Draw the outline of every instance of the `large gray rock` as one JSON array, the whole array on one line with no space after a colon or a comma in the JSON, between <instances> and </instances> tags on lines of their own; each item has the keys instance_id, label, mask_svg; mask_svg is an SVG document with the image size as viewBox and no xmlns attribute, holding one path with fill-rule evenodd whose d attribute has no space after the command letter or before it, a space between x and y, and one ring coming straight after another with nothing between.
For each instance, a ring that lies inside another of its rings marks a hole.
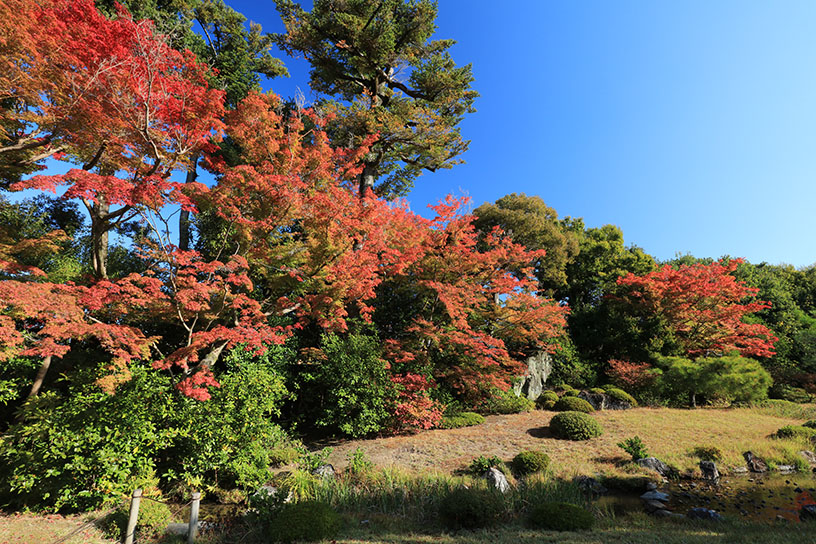
<instances>
[{"instance_id":1,"label":"large gray rock","mask_svg":"<svg viewBox=\"0 0 816 544\"><path fill-rule=\"evenodd\" d=\"M649 457L645 458L639 459L635 463L648 469L658 472L662 477L669 477L674 475L674 471L667 465L665 463L654 457Z\"/></svg>"},{"instance_id":2,"label":"large gray rock","mask_svg":"<svg viewBox=\"0 0 816 544\"><path fill-rule=\"evenodd\" d=\"M800 456L806 460L809 464L816 464L816 454L812 451L808 450L804 450L799 452L798 452Z\"/></svg>"},{"instance_id":3,"label":"large gray rock","mask_svg":"<svg viewBox=\"0 0 816 544\"><path fill-rule=\"evenodd\" d=\"M662 492L656 491L648 491L640 496L641 499L645 501L653 501L668 502L671 497L667 494Z\"/></svg>"},{"instance_id":4,"label":"large gray rock","mask_svg":"<svg viewBox=\"0 0 816 544\"><path fill-rule=\"evenodd\" d=\"M542 393L547 379L552 371L552 359L549 353L545 351L540 351L525 361L527 365L527 369L521 380L512 385L516 396L525 396L531 400L536 400Z\"/></svg>"},{"instance_id":5,"label":"large gray rock","mask_svg":"<svg viewBox=\"0 0 816 544\"><path fill-rule=\"evenodd\" d=\"M583 475L579 475L574 478L573 481L579 488L588 493L601 495L607 493L608 489L595 479L591 477Z\"/></svg>"},{"instance_id":6,"label":"large gray rock","mask_svg":"<svg viewBox=\"0 0 816 544\"><path fill-rule=\"evenodd\" d=\"M336 475L334 468L331 464L325 464L319 466L311 472L313 474L324 479L333 479Z\"/></svg>"},{"instance_id":7,"label":"large gray rock","mask_svg":"<svg viewBox=\"0 0 816 544\"><path fill-rule=\"evenodd\" d=\"M663 502L652 500L644 501L644 508L647 513L651 513L655 512L659 510L667 510L666 506Z\"/></svg>"},{"instance_id":8,"label":"large gray rock","mask_svg":"<svg viewBox=\"0 0 816 544\"><path fill-rule=\"evenodd\" d=\"M485 477L490 487L499 491L502 493L507 493L510 489L510 485L505 476L501 471L494 467L490 467L485 473Z\"/></svg>"},{"instance_id":9,"label":"large gray rock","mask_svg":"<svg viewBox=\"0 0 816 544\"><path fill-rule=\"evenodd\" d=\"M618 400L606 394L596 393L588 391L581 391L578 395L578 397L584 399L596 410L623 410L633 408L630 403Z\"/></svg>"},{"instance_id":10,"label":"large gray rock","mask_svg":"<svg viewBox=\"0 0 816 544\"><path fill-rule=\"evenodd\" d=\"M762 459L755 456L751 451L748 451L743 453L749 471L757 473L763 473L768 471L768 467L766 463Z\"/></svg>"},{"instance_id":11,"label":"large gray rock","mask_svg":"<svg viewBox=\"0 0 816 544\"><path fill-rule=\"evenodd\" d=\"M699 464L702 474L704 479L711 482L715 484L719 484L720 475L715 463L712 461L708 461L702 460Z\"/></svg>"}]
</instances>

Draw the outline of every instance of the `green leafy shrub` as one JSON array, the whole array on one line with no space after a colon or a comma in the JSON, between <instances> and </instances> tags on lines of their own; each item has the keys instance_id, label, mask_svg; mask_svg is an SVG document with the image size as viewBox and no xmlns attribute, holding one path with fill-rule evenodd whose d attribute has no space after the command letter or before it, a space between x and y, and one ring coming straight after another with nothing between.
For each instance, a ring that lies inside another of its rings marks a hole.
<instances>
[{"instance_id":1,"label":"green leafy shrub","mask_svg":"<svg viewBox=\"0 0 816 544\"><path fill-rule=\"evenodd\" d=\"M638 404L635 398L628 393L621 389L617 388L610 388L606 390L606 394L610 397L620 402L624 402L628 403L633 407L637 406Z\"/></svg>"},{"instance_id":2,"label":"green leafy shrub","mask_svg":"<svg viewBox=\"0 0 816 544\"><path fill-rule=\"evenodd\" d=\"M448 429L458 428L478 425L484 423L485 420L483 416L474 412L462 412L448 415L444 415L439 425L439 428Z\"/></svg>"},{"instance_id":3,"label":"green leafy shrub","mask_svg":"<svg viewBox=\"0 0 816 544\"><path fill-rule=\"evenodd\" d=\"M786 384L775 384L769 389L768 394L769 398L775 399L779 399L800 404L808 403L813 400L813 396L802 388L796 387Z\"/></svg>"},{"instance_id":4,"label":"green leafy shrub","mask_svg":"<svg viewBox=\"0 0 816 544\"><path fill-rule=\"evenodd\" d=\"M816 429L816 420L809 420L802 424L802 426L814 429Z\"/></svg>"},{"instance_id":5,"label":"green leafy shrub","mask_svg":"<svg viewBox=\"0 0 816 544\"><path fill-rule=\"evenodd\" d=\"M564 531L572 531L589 530L593 527L595 520L591 513L582 507L566 503L544 503L533 506L529 513L528 519L531 525L537 528L549 530Z\"/></svg>"},{"instance_id":6,"label":"green leafy shrub","mask_svg":"<svg viewBox=\"0 0 816 544\"><path fill-rule=\"evenodd\" d=\"M270 464L277 467L290 464L298 461L301 455L302 451L301 449L293 445L289 445L285 446L282 446L270 449L269 454Z\"/></svg>"},{"instance_id":7,"label":"green leafy shrub","mask_svg":"<svg viewBox=\"0 0 816 544\"><path fill-rule=\"evenodd\" d=\"M460 488L453 490L440 501L438 511L440 519L445 527L449 529L474 529L493 525L500 517L504 509L503 497L500 493L477 489L467 489Z\"/></svg>"},{"instance_id":8,"label":"green leafy shrub","mask_svg":"<svg viewBox=\"0 0 816 544\"><path fill-rule=\"evenodd\" d=\"M602 388L600 387L597 387L589 389L589 392L595 394L605 394L606 391Z\"/></svg>"},{"instance_id":9,"label":"green leafy shrub","mask_svg":"<svg viewBox=\"0 0 816 544\"><path fill-rule=\"evenodd\" d=\"M481 413L488 414L511 414L532 411L535 407L535 403L523 396L516 396L512 389L505 391L497 389L493 391L493 396L482 402L478 408Z\"/></svg>"},{"instance_id":10,"label":"green leafy shrub","mask_svg":"<svg viewBox=\"0 0 816 544\"><path fill-rule=\"evenodd\" d=\"M573 411L566 411L558 414L553 417L550 422L550 429L555 436L559 438L573 440L587 440L601 435L603 430L600 424L593 418L586 413Z\"/></svg>"},{"instance_id":11,"label":"green leafy shrub","mask_svg":"<svg viewBox=\"0 0 816 544\"><path fill-rule=\"evenodd\" d=\"M595 411L591 404L585 400L577 397L563 397L557 401L554 406L554 410L559 411L573 411L577 412L590 413Z\"/></svg>"},{"instance_id":12,"label":"green leafy shrub","mask_svg":"<svg viewBox=\"0 0 816 544\"><path fill-rule=\"evenodd\" d=\"M642 441L638 436L633 436L635 437L628 438L617 444L622 449L631 456L632 460L635 461L645 458L649 456L648 452Z\"/></svg>"},{"instance_id":13,"label":"green leafy shrub","mask_svg":"<svg viewBox=\"0 0 816 544\"><path fill-rule=\"evenodd\" d=\"M775 435L777 438L788 439L795 439L800 438L809 439L812 437L816 436L816 429L800 425L789 425L778 429Z\"/></svg>"},{"instance_id":14,"label":"green leafy shrub","mask_svg":"<svg viewBox=\"0 0 816 544\"><path fill-rule=\"evenodd\" d=\"M471 462L467 469L467 472L476 475L481 476L492 467L501 468L503 467L503 461L496 456L484 457L486 456L479 456L471 461Z\"/></svg>"},{"instance_id":15,"label":"green leafy shrub","mask_svg":"<svg viewBox=\"0 0 816 544\"><path fill-rule=\"evenodd\" d=\"M720 462L723 458L723 454L720 448L710 445L704 445L693 448L691 454L701 460L705 461Z\"/></svg>"},{"instance_id":16,"label":"green leafy shrub","mask_svg":"<svg viewBox=\"0 0 816 544\"><path fill-rule=\"evenodd\" d=\"M330 446L317 451L311 452L304 449L301 451L301 455L298 461L298 468L302 471L311 473L312 472L321 466L327 464L328 458L334 450Z\"/></svg>"},{"instance_id":17,"label":"green leafy shrub","mask_svg":"<svg viewBox=\"0 0 816 544\"><path fill-rule=\"evenodd\" d=\"M175 442L177 431L167 424L175 411L173 390L169 378L145 365L133 364L131 380L119 386L115 395L104 393L94 382L99 373L88 370L84 375L77 375L64 397L54 391L43 392L26 404L21 414L22 420L11 426L0 442L0 502L17 508L28 507L43 510L80 511L97 508L113 498L130 495L135 487L143 487L156 471L156 458Z\"/></svg>"},{"instance_id":18,"label":"green leafy shrub","mask_svg":"<svg viewBox=\"0 0 816 544\"><path fill-rule=\"evenodd\" d=\"M512 462L512 466L517 473L521 475L526 475L538 472L546 471L549 465L550 461L549 457L542 451L538 450L528 450L517 453Z\"/></svg>"},{"instance_id":19,"label":"green leafy shrub","mask_svg":"<svg viewBox=\"0 0 816 544\"><path fill-rule=\"evenodd\" d=\"M373 464L362 449L358 446L354 451L347 454L347 460L348 462L347 471L351 474L359 476L370 472L373 467Z\"/></svg>"},{"instance_id":20,"label":"green leafy shrub","mask_svg":"<svg viewBox=\"0 0 816 544\"><path fill-rule=\"evenodd\" d=\"M581 392L569 385L565 385L562 387L563 391L563 396L571 397L576 396Z\"/></svg>"},{"instance_id":21,"label":"green leafy shrub","mask_svg":"<svg viewBox=\"0 0 816 544\"><path fill-rule=\"evenodd\" d=\"M171 521L171 511L168 505L154 500L145 495L140 503L136 532L138 541L149 541L164 533L167 526ZM119 541L125 536L130 508L129 502L125 502L118 508L103 519L100 524L106 537Z\"/></svg>"},{"instance_id":22,"label":"green leafy shrub","mask_svg":"<svg viewBox=\"0 0 816 544\"><path fill-rule=\"evenodd\" d=\"M550 410L554 407L556 402L559 400L559 396L553 391L543 391L536 401L536 407L546 410Z\"/></svg>"},{"instance_id":23,"label":"green leafy shrub","mask_svg":"<svg viewBox=\"0 0 816 544\"><path fill-rule=\"evenodd\" d=\"M326 503L315 501L307 501L287 504L281 508L270 525L270 532L273 540L283 542L304 541L313 542L333 538L339 530L342 524L342 518Z\"/></svg>"}]
</instances>

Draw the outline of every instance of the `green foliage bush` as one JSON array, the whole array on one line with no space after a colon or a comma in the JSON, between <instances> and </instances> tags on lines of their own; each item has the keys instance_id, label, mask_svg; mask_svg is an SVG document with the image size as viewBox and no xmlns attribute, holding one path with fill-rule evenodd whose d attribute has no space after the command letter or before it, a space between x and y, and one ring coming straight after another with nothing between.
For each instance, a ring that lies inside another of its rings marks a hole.
<instances>
[{"instance_id":1,"label":"green foliage bush","mask_svg":"<svg viewBox=\"0 0 816 544\"><path fill-rule=\"evenodd\" d=\"M273 541L287 542L302 541L313 542L333 538L342 526L342 518L326 503L315 501L304 501L295 503L285 504L279 511L270 525L270 531Z\"/></svg>"},{"instance_id":2,"label":"green foliage bush","mask_svg":"<svg viewBox=\"0 0 816 544\"><path fill-rule=\"evenodd\" d=\"M136 532L138 541L150 541L163 533L171 519L171 508L163 502L158 502L145 494L140 503ZM122 539L126 532L130 506L128 502L124 502L121 506L104 518L101 523L105 536L118 541Z\"/></svg>"},{"instance_id":3,"label":"green foliage bush","mask_svg":"<svg viewBox=\"0 0 816 544\"><path fill-rule=\"evenodd\" d=\"M544 503L533 506L529 513L528 519L531 525L537 528L549 530L564 531L574 531L589 530L593 527L595 520L592 514L582 507L566 503Z\"/></svg>"},{"instance_id":4,"label":"green foliage bush","mask_svg":"<svg viewBox=\"0 0 816 544\"><path fill-rule=\"evenodd\" d=\"M577 389L573 388L574 387L567 385L562 386L563 392L563 396L572 397L572 396L576 396L581 392Z\"/></svg>"},{"instance_id":5,"label":"green foliage bush","mask_svg":"<svg viewBox=\"0 0 816 544\"><path fill-rule=\"evenodd\" d=\"M816 429L816 420L809 420L802 424L802 425L809 428Z\"/></svg>"},{"instance_id":6,"label":"green foliage bush","mask_svg":"<svg viewBox=\"0 0 816 544\"><path fill-rule=\"evenodd\" d=\"M298 468L302 471L310 473L314 471L321 466L327 464L329 457L334 449L330 447L326 447L313 452L303 449L300 457L298 460Z\"/></svg>"},{"instance_id":7,"label":"green foliage bush","mask_svg":"<svg viewBox=\"0 0 816 544\"><path fill-rule=\"evenodd\" d=\"M590 389L589 388L589 392L595 394L604 394L607 392L601 387L595 387Z\"/></svg>"},{"instance_id":8,"label":"green foliage bush","mask_svg":"<svg viewBox=\"0 0 816 544\"><path fill-rule=\"evenodd\" d=\"M484 423L485 420L483 416L474 412L462 412L443 416L438 428L449 429L478 425Z\"/></svg>"},{"instance_id":9,"label":"green foliage bush","mask_svg":"<svg viewBox=\"0 0 816 544\"><path fill-rule=\"evenodd\" d=\"M557 414L550 420L550 429L555 436L559 438L573 440L587 440L601 435L603 430L600 424L593 418L586 413L573 411L568 411Z\"/></svg>"},{"instance_id":10,"label":"green foliage bush","mask_svg":"<svg viewBox=\"0 0 816 544\"><path fill-rule=\"evenodd\" d=\"M720 462L723 458L723 454L721 449L712 445L704 445L693 448L691 454L701 460L706 461Z\"/></svg>"},{"instance_id":11,"label":"green foliage bush","mask_svg":"<svg viewBox=\"0 0 816 544\"><path fill-rule=\"evenodd\" d=\"M511 414L532 411L535 407L535 403L523 396L516 396L512 389L505 391L497 389L493 391L493 396L480 404L479 411L485 414Z\"/></svg>"},{"instance_id":12,"label":"green foliage bush","mask_svg":"<svg viewBox=\"0 0 816 544\"><path fill-rule=\"evenodd\" d=\"M366 474L372 470L373 464L362 449L359 447L347 454L347 459L348 465L346 471L351 474L358 476Z\"/></svg>"},{"instance_id":13,"label":"green foliage bush","mask_svg":"<svg viewBox=\"0 0 816 544\"><path fill-rule=\"evenodd\" d=\"M471 461L466 471L471 474L480 476L487 472L491 467L502 468L504 463L501 459L496 456L484 457L486 456L479 456Z\"/></svg>"},{"instance_id":14,"label":"green foliage bush","mask_svg":"<svg viewBox=\"0 0 816 544\"><path fill-rule=\"evenodd\" d=\"M452 530L463 529L473 529L491 526L499 519L505 509L501 493L478 489L469 489L459 488L452 491L439 502L438 512L440 519L445 527Z\"/></svg>"},{"instance_id":15,"label":"green foliage bush","mask_svg":"<svg viewBox=\"0 0 816 544\"><path fill-rule=\"evenodd\" d=\"M800 425L790 425L779 428L775 434L776 438L789 439L796 439L800 438L807 439L816 436L816 429Z\"/></svg>"},{"instance_id":16,"label":"green foliage bush","mask_svg":"<svg viewBox=\"0 0 816 544\"><path fill-rule=\"evenodd\" d=\"M786 384L775 384L769 389L768 394L769 398L785 400L791 402L802 404L812 402L813 396L802 388L796 387Z\"/></svg>"},{"instance_id":17,"label":"green foliage bush","mask_svg":"<svg viewBox=\"0 0 816 544\"><path fill-rule=\"evenodd\" d=\"M577 412L590 413L595 411L591 404L585 400L577 397L563 397L557 401L554 406L554 410L559 411L573 411Z\"/></svg>"},{"instance_id":18,"label":"green foliage bush","mask_svg":"<svg viewBox=\"0 0 816 544\"><path fill-rule=\"evenodd\" d=\"M159 474L163 480L201 488L207 486L255 488L269 479L268 467L275 462L271 452L288 440L284 431L272 421L286 393L282 376L275 370L272 359L230 359L228 369L215 375L222 387L212 389L212 399L203 402L181 396L173 386L170 376L145 364L134 363L130 366L131 380L119 385L114 395L102 391L94 381L109 370L90 367L72 375L68 388L64 392L46 391L26 405L20 422L12 426L0 442L0 501L14 506L67 511L80 511L99 507L112 497L129 494L153 473Z\"/></svg>"},{"instance_id":19,"label":"green foliage bush","mask_svg":"<svg viewBox=\"0 0 816 544\"><path fill-rule=\"evenodd\" d=\"M520 475L526 475L538 472L545 472L549 465L550 460L547 454L539 450L526 450L518 453L512 461L512 465L515 471Z\"/></svg>"},{"instance_id":20,"label":"green foliage bush","mask_svg":"<svg viewBox=\"0 0 816 544\"><path fill-rule=\"evenodd\" d=\"M757 361L732 354L727 356L704 358L693 360L680 357L667 357L660 359L659 363L663 371L660 381L661 386L666 390L667 394L686 394L693 398L699 394L709 399L719 399L728 402L751 402L765 399L772 380L768 371Z\"/></svg>"},{"instance_id":21,"label":"green foliage bush","mask_svg":"<svg viewBox=\"0 0 816 544\"><path fill-rule=\"evenodd\" d=\"M559 399L558 395L553 391L543 391L536 401L536 406L542 409L547 410L551 410Z\"/></svg>"},{"instance_id":22,"label":"green foliage bush","mask_svg":"<svg viewBox=\"0 0 816 544\"><path fill-rule=\"evenodd\" d=\"M628 438L617 444L617 445L632 457L632 461L636 461L645 458L649 456L648 452L643 442L638 436L633 436L635 437Z\"/></svg>"},{"instance_id":23,"label":"green foliage bush","mask_svg":"<svg viewBox=\"0 0 816 544\"><path fill-rule=\"evenodd\" d=\"M621 389L617 388L608 388L605 393L610 397L618 401L623 402L629 403L633 407L637 406L638 404L636 400L633 396Z\"/></svg>"},{"instance_id":24,"label":"green foliage bush","mask_svg":"<svg viewBox=\"0 0 816 544\"><path fill-rule=\"evenodd\" d=\"M293 445L284 445L282 446L273 448L269 450L269 455L271 466L276 467L287 465L296 462L300 458L302 449Z\"/></svg>"},{"instance_id":25,"label":"green foliage bush","mask_svg":"<svg viewBox=\"0 0 816 544\"><path fill-rule=\"evenodd\" d=\"M387 407L395 394L394 384L389 379L385 361L381 356L381 343L375 333L353 332L346 335L325 334L321 337L320 348L321 358L313 364L300 366L300 373L291 377L292 382L298 384L301 389L300 398L302 405L300 410L306 423L337 431L352 437L359 437L382 430L391 418Z\"/></svg>"}]
</instances>

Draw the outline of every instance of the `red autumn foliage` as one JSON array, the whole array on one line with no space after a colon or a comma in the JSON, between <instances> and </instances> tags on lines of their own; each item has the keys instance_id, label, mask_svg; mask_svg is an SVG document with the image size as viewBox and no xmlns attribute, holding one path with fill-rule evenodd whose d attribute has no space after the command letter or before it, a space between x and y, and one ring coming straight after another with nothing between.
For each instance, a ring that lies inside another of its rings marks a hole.
<instances>
[{"instance_id":1,"label":"red autumn foliage","mask_svg":"<svg viewBox=\"0 0 816 544\"><path fill-rule=\"evenodd\" d=\"M138 206L156 209L173 201L188 209L193 205L178 183L168 180L171 171L185 167L187 158L208 147L222 129L223 91L207 88L207 67L197 61L192 53L176 51L154 32L151 21L134 21L121 6L116 20L109 20L97 11L92 0L14 0L0 13L24 24L3 29L8 39L0 44L0 52L6 52L0 84L16 107L0 109L4 125L18 127L0 153L37 148L37 154L24 160L33 167L49 155L83 165L60 175L37 175L13 185L13 189L33 188L51 191L64 184L69 187L63 198L80 198L91 216L95 273L101 277L106 277L107 232L135 214L130 211Z\"/></svg>"},{"instance_id":2,"label":"red autumn foliage","mask_svg":"<svg viewBox=\"0 0 816 544\"><path fill-rule=\"evenodd\" d=\"M607 373L612 382L627 391L637 391L646 389L655 383L657 376L649 372L653 367L647 363L639 363L613 359L608 362L609 366Z\"/></svg>"},{"instance_id":3,"label":"red autumn foliage","mask_svg":"<svg viewBox=\"0 0 816 544\"><path fill-rule=\"evenodd\" d=\"M740 282L731 274L743 260L737 259L728 262L722 261L706 265L702 264L684 265L676 269L668 265L642 276L631 274L617 279L619 285L630 287L629 297L663 319L671 329L675 338L688 356L694 357L738 351L741 355L765 357L773 355L773 344L777 339L765 325L746 323L745 316L770 307L769 302L753 300L759 290Z\"/></svg>"}]
</instances>

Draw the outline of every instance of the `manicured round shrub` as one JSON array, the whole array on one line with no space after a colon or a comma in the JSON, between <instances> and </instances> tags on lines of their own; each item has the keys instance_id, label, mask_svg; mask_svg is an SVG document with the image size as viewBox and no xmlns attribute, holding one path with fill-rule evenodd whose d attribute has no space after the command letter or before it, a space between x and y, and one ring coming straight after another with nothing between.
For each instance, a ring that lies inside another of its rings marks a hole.
<instances>
[{"instance_id":1,"label":"manicured round shrub","mask_svg":"<svg viewBox=\"0 0 816 544\"><path fill-rule=\"evenodd\" d=\"M281 509L270 525L272 540L284 542L303 541L316 541L333 538L339 529L342 521L340 515L325 503L317 501L307 501L295 503L285 504Z\"/></svg>"},{"instance_id":2,"label":"manicured round shrub","mask_svg":"<svg viewBox=\"0 0 816 544\"><path fill-rule=\"evenodd\" d=\"M595 412L591 404L585 400L577 397L563 397L557 401L554 406L554 410L559 411L573 411L587 413Z\"/></svg>"},{"instance_id":3,"label":"manicured round shrub","mask_svg":"<svg viewBox=\"0 0 816 544\"><path fill-rule=\"evenodd\" d=\"M553 391L543 391L536 401L536 406L542 409L549 410L553 408L555 404L559 399L558 395Z\"/></svg>"},{"instance_id":4,"label":"manicured round shrub","mask_svg":"<svg viewBox=\"0 0 816 544\"><path fill-rule=\"evenodd\" d=\"M474 412L463 412L444 416L443 417L438 428L446 429L450 429L478 425L484 423L485 420L483 416Z\"/></svg>"},{"instance_id":5,"label":"manicured round shrub","mask_svg":"<svg viewBox=\"0 0 816 544\"><path fill-rule=\"evenodd\" d=\"M485 490L459 488L452 491L440 501L438 512L440 519L447 529L472 529L490 526L498 520L504 508L502 496L498 493Z\"/></svg>"},{"instance_id":6,"label":"manicured round shrub","mask_svg":"<svg viewBox=\"0 0 816 544\"><path fill-rule=\"evenodd\" d=\"M478 476L482 476L491 468L495 467L504 472L504 462L498 457L494 455L489 457L480 456L472 460L467 469L468 473Z\"/></svg>"},{"instance_id":7,"label":"manicured round shrub","mask_svg":"<svg viewBox=\"0 0 816 544\"><path fill-rule=\"evenodd\" d=\"M769 389L768 394L769 398L774 399L781 399L800 404L812 402L813 396L804 389L784 384L776 384Z\"/></svg>"},{"instance_id":8,"label":"manicured round shrub","mask_svg":"<svg viewBox=\"0 0 816 544\"><path fill-rule=\"evenodd\" d=\"M568 385L564 385L563 388L563 396L572 397L576 396L578 395L580 391Z\"/></svg>"},{"instance_id":9,"label":"manicured round shrub","mask_svg":"<svg viewBox=\"0 0 816 544\"><path fill-rule=\"evenodd\" d=\"M569 531L590 530L594 524L594 518L592 514L582 507L566 503L557 503L545 503L534 506L530 511L528 519L531 525L537 528L550 530L563 531Z\"/></svg>"},{"instance_id":10,"label":"manicured round shrub","mask_svg":"<svg viewBox=\"0 0 816 544\"><path fill-rule=\"evenodd\" d=\"M606 390L606 394L610 397L618 401L623 402L629 403L633 407L637 406L637 400L628 393L621 389L617 388L610 388Z\"/></svg>"},{"instance_id":11,"label":"manicured round shrub","mask_svg":"<svg viewBox=\"0 0 816 544\"><path fill-rule=\"evenodd\" d=\"M790 425L780 428L776 433L776 438L786 438L791 439L802 438L809 439L812 437L816 436L816 429L800 425Z\"/></svg>"},{"instance_id":12,"label":"manicured round shrub","mask_svg":"<svg viewBox=\"0 0 816 544\"><path fill-rule=\"evenodd\" d=\"M597 387L589 389L589 392L595 394L603 394L606 392L603 388L599 387Z\"/></svg>"},{"instance_id":13,"label":"manicured round shrub","mask_svg":"<svg viewBox=\"0 0 816 544\"><path fill-rule=\"evenodd\" d=\"M601 435L603 430L600 424L593 418L586 413L573 411L568 411L555 415L550 422L550 430L558 438L573 440L587 440Z\"/></svg>"},{"instance_id":14,"label":"manicured round shrub","mask_svg":"<svg viewBox=\"0 0 816 544\"><path fill-rule=\"evenodd\" d=\"M526 450L518 453L513 459L512 464L515 471L520 475L525 475L544 471L548 468L550 461L549 457L543 451L537 450Z\"/></svg>"},{"instance_id":15,"label":"manicured round shrub","mask_svg":"<svg viewBox=\"0 0 816 544\"><path fill-rule=\"evenodd\" d=\"M505 392L497 389L493 393L492 397L484 401L477 407L478 411L484 414L510 414L531 411L535 408L535 403L531 400L523 396L516 396L512 389Z\"/></svg>"}]
</instances>

